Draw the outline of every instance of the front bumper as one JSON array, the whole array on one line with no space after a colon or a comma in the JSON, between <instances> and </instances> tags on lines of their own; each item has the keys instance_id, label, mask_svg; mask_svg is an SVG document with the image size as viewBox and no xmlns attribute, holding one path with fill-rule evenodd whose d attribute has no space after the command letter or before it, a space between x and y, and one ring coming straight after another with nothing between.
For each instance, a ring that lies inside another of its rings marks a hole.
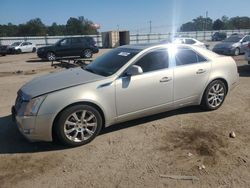
<instances>
[{"instance_id":1,"label":"front bumper","mask_svg":"<svg viewBox=\"0 0 250 188\"><path fill-rule=\"evenodd\" d=\"M16 111L14 105L11 110L12 114L12 119L16 124L21 134L27 139L32 142L41 141L52 141L52 131L53 117L52 115L40 116L20 116Z\"/></svg>"},{"instance_id":2,"label":"front bumper","mask_svg":"<svg viewBox=\"0 0 250 188\"><path fill-rule=\"evenodd\" d=\"M249 62L247 63L250 64L250 51L246 51L245 55L245 59Z\"/></svg>"}]
</instances>

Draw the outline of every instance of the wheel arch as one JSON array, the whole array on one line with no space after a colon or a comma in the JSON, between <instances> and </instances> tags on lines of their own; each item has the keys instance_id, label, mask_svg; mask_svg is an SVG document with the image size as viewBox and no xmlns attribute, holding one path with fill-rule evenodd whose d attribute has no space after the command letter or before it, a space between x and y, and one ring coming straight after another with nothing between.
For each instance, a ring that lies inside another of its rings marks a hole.
<instances>
[{"instance_id":1,"label":"wheel arch","mask_svg":"<svg viewBox=\"0 0 250 188\"><path fill-rule=\"evenodd\" d=\"M102 128L105 127L105 123L106 121L105 117L104 112L101 107L96 104L92 102L86 101L83 101L79 102L75 102L66 106L58 112L53 121L52 126L52 139L55 140L56 138L55 129L55 125L58 120L58 117L59 119L61 113L66 109L72 106L77 105L88 105L94 107L100 114L102 118Z\"/></svg>"}]
</instances>

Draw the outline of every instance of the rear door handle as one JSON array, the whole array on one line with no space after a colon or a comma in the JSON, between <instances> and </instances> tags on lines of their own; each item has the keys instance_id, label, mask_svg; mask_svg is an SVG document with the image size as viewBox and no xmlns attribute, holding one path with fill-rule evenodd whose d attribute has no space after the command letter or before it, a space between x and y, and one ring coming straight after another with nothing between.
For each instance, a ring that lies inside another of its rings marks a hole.
<instances>
[{"instance_id":1,"label":"rear door handle","mask_svg":"<svg viewBox=\"0 0 250 188\"><path fill-rule=\"evenodd\" d=\"M199 69L196 73L197 74L202 74L206 72L207 71L203 69Z\"/></svg>"},{"instance_id":2,"label":"rear door handle","mask_svg":"<svg viewBox=\"0 0 250 188\"><path fill-rule=\"evenodd\" d=\"M159 81L162 82L168 82L172 80L172 78L170 77L164 77Z\"/></svg>"}]
</instances>

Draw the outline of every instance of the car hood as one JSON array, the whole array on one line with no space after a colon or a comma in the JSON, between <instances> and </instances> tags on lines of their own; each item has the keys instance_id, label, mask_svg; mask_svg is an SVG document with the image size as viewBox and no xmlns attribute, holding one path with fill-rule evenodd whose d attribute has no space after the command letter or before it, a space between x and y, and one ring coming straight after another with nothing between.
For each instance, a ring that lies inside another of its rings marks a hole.
<instances>
[{"instance_id":1,"label":"car hood","mask_svg":"<svg viewBox=\"0 0 250 188\"><path fill-rule=\"evenodd\" d=\"M46 46L38 48L38 50L42 50L41 49L47 50L51 49L55 47L55 45L50 45Z\"/></svg>"},{"instance_id":2,"label":"car hood","mask_svg":"<svg viewBox=\"0 0 250 188\"><path fill-rule=\"evenodd\" d=\"M221 43L220 43L214 46L216 47L213 48L231 48L232 46L233 45L238 43L230 42L223 42Z\"/></svg>"},{"instance_id":3,"label":"car hood","mask_svg":"<svg viewBox=\"0 0 250 188\"><path fill-rule=\"evenodd\" d=\"M24 85L21 89L21 90L28 98L32 98L48 93L60 90L66 88L88 83L103 79L103 76L97 75L86 71L79 67L79 68L70 69L68 70L43 76L36 78Z\"/></svg>"}]
</instances>

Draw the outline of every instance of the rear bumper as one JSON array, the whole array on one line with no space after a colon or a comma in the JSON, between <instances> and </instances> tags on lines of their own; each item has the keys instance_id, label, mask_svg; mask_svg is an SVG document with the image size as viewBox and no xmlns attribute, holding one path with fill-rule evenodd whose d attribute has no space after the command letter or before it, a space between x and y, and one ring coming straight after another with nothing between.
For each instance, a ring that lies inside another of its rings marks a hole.
<instances>
[{"instance_id":1,"label":"rear bumper","mask_svg":"<svg viewBox=\"0 0 250 188\"><path fill-rule=\"evenodd\" d=\"M46 58L46 53L44 52L37 51L37 56L40 58Z\"/></svg>"},{"instance_id":2,"label":"rear bumper","mask_svg":"<svg viewBox=\"0 0 250 188\"><path fill-rule=\"evenodd\" d=\"M99 48L97 47L93 47L92 50L93 53L98 53L99 52Z\"/></svg>"},{"instance_id":3,"label":"rear bumper","mask_svg":"<svg viewBox=\"0 0 250 188\"><path fill-rule=\"evenodd\" d=\"M250 64L250 51L246 51L245 55L245 59L249 62L247 63Z\"/></svg>"}]
</instances>

